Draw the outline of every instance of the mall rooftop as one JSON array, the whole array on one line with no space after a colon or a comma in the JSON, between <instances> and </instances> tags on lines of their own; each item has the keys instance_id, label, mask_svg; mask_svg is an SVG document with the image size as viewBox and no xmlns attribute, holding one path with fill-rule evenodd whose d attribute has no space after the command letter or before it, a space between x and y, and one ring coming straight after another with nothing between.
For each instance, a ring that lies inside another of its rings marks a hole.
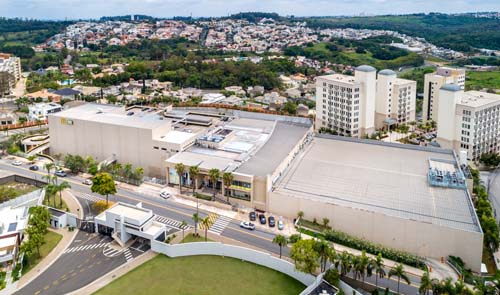
<instances>
[{"instance_id":1,"label":"mall rooftop","mask_svg":"<svg viewBox=\"0 0 500 295\"><path fill-rule=\"evenodd\" d=\"M285 174L275 186L275 192L300 198L309 199L357 209L379 213L395 217L423 222L473 232L482 232L471 200L466 188L458 188L431 186L428 180L428 173L431 164L435 164L437 160L447 163L455 169L459 166L453 151L449 150L411 146L332 136L317 136L299 158L294 161Z\"/></svg>"}]
</instances>

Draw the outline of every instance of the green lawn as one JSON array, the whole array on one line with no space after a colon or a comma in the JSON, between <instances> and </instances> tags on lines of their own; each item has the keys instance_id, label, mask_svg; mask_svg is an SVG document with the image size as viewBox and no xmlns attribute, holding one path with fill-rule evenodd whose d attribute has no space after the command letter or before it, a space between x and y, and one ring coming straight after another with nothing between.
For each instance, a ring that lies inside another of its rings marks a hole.
<instances>
[{"instance_id":1,"label":"green lawn","mask_svg":"<svg viewBox=\"0 0 500 295\"><path fill-rule=\"evenodd\" d=\"M199 230L199 237L195 237L194 234L190 234L186 235L184 239L180 242L183 243L200 242L205 242L204 233L204 231L203 230ZM211 241L213 240L207 239L207 241ZM180 233L181 235L183 234L181 233Z\"/></svg>"},{"instance_id":2,"label":"green lawn","mask_svg":"<svg viewBox=\"0 0 500 295\"><path fill-rule=\"evenodd\" d=\"M127 294L198 295L260 295L299 294L306 286L286 275L270 269L247 262L232 258L215 256L198 256L171 258L163 255L159 255L138 267L93 294L119 295Z\"/></svg>"},{"instance_id":3,"label":"green lawn","mask_svg":"<svg viewBox=\"0 0 500 295\"><path fill-rule=\"evenodd\" d=\"M69 210L67 204L63 201L65 200L61 200L60 195L58 192L55 196L55 207L54 204L54 197L50 197L50 199L49 201L47 194L45 197L43 204L54 208L59 209L63 211L67 211Z\"/></svg>"},{"instance_id":4,"label":"green lawn","mask_svg":"<svg viewBox=\"0 0 500 295\"><path fill-rule=\"evenodd\" d=\"M500 92L500 71L486 72L478 72L468 71L466 77L466 89L481 89L485 88L490 89L495 89Z\"/></svg>"},{"instance_id":5,"label":"green lawn","mask_svg":"<svg viewBox=\"0 0 500 295\"><path fill-rule=\"evenodd\" d=\"M53 250L60 241L62 239L62 235L59 234L51 231L48 231L45 235L45 244L43 244L40 248L40 257L37 257L37 253L35 253L28 257L28 264L23 268L22 273L23 274L27 273L27 272L33 268L45 257Z\"/></svg>"},{"instance_id":6,"label":"green lawn","mask_svg":"<svg viewBox=\"0 0 500 295\"><path fill-rule=\"evenodd\" d=\"M3 202L20 196L33 191L37 189L36 187L28 184L16 182L10 182L0 186L0 202Z\"/></svg>"}]
</instances>

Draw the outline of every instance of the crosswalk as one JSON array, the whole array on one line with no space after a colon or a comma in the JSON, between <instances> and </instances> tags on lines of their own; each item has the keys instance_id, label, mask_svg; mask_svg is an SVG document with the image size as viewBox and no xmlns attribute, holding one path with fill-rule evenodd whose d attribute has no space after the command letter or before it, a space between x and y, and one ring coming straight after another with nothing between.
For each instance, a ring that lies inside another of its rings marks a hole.
<instances>
[{"instance_id":1,"label":"crosswalk","mask_svg":"<svg viewBox=\"0 0 500 295\"><path fill-rule=\"evenodd\" d=\"M209 229L210 232L221 235L225 229L232 219L229 217L224 216L220 215L217 219L212 225Z\"/></svg>"},{"instance_id":2,"label":"crosswalk","mask_svg":"<svg viewBox=\"0 0 500 295\"><path fill-rule=\"evenodd\" d=\"M209 221L207 225L208 227L209 230L216 221L219 217L219 215L215 213L211 213L207 216L209 220ZM206 226L200 221L198 224L199 229L204 230Z\"/></svg>"},{"instance_id":3,"label":"crosswalk","mask_svg":"<svg viewBox=\"0 0 500 295\"><path fill-rule=\"evenodd\" d=\"M74 247L68 248L62 253L73 253L82 251L91 250L104 247L110 243L105 242L101 243L90 244Z\"/></svg>"},{"instance_id":4,"label":"crosswalk","mask_svg":"<svg viewBox=\"0 0 500 295\"><path fill-rule=\"evenodd\" d=\"M121 250L115 249L114 248L107 246L103 251L103 255L107 257L113 257L117 256L123 252L125 250Z\"/></svg>"},{"instance_id":5,"label":"crosswalk","mask_svg":"<svg viewBox=\"0 0 500 295\"><path fill-rule=\"evenodd\" d=\"M127 262L128 262L133 259L133 257L132 253L131 253L129 248L126 248L123 252Z\"/></svg>"},{"instance_id":6,"label":"crosswalk","mask_svg":"<svg viewBox=\"0 0 500 295\"><path fill-rule=\"evenodd\" d=\"M186 230L190 228L190 226L188 225L182 225L182 222L178 221L168 218L161 216L156 216L155 221L162 223L168 226L173 228L177 228L183 230L183 229Z\"/></svg>"},{"instance_id":7,"label":"crosswalk","mask_svg":"<svg viewBox=\"0 0 500 295\"><path fill-rule=\"evenodd\" d=\"M92 195L84 193L77 193L75 196L78 198L84 199L94 203L95 202L103 200L102 198Z\"/></svg>"}]
</instances>

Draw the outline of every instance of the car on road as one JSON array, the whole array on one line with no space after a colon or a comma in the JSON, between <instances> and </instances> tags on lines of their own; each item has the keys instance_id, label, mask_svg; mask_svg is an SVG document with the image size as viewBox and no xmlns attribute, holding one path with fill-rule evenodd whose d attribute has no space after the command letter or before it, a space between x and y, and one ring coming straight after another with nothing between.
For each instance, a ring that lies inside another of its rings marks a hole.
<instances>
[{"instance_id":1,"label":"car on road","mask_svg":"<svg viewBox=\"0 0 500 295\"><path fill-rule=\"evenodd\" d=\"M162 197L164 199L169 199L172 195L166 191L161 191L160 193L160 197Z\"/></svg>"},{"instance_id":2,"label":"car on road","mask_svg":"<svg viewBox=\"0 0 500 295\"><path fill-rule=\"evenodd\" d=\"M266 223L266 218L264 214L260 214L259 216L259 220L261 224L265 225Z\"/></svg>"},{"instance_id":3,"label":"car on road","mask_svg":"<svg viewBox=\"0 0 500 295\"><path fill-rule=\"evenodd\" d=\"M255 221L256 219L256 214L255 212L251 212L250 211L249 216L250 221Z\"/></svg>"},{"instance_id":4,"label":"car on road","mask_svg":"<svg viewBox=\"0 0 500 295\"><path fill-rule=\"evenodd\" d=\"M89 177L89 179L84 179L82 182L82 184L88 185L92 185L92 181Z\"/></svg>"},{"instance_id":5,"label":"car on road","mask_svg":"<svg viewBox=\"0 0 500 295\"><path fill-rule=\"evenodd\" d=\"M29 170L36 171L40 170L38 169L40 168L36 165L31 165L29 168Z\"/></svg>"},{"instance_id":6,"label":"car on road","mask_svg":"<svg viewBox=\"0 0 500 295\"><path fill-rule=\"evenodd\" d=\"M278 223L278 228L279 230L283 230L284 228L284 224L282 220L279 220Z\"/></svg>"},{"instance_id":7,"label":"car on road","mask_svg":"<svg viewBox=\"0 0 500 295\"><path fill-rule=\"evenodd\" d=\"M244 221L240 223L240 227L243 228L251 230L254 230L255 229L255 225L253 223Z\"/></svg>"},{"instance_id":8,"label":"car on road","mask_svg":"<svg viewBox=\"0 0 500 295\"><path fill-rule=\"evenodd\" d=\"M17 160L15 161L14 162L13 160L12 165L17 166L23 165L22 164L22 162Z\"/></svg>"},{"instance_id":9,"label":"car on road","mask_svg":"<svg viewBox=\"0 0 500 295\"><path fill-rule=\"evenodd\" d=\"M66 177L67 175L67 173L62 170L57 170L55 173L56 176L62 177Z\"/></svg>"},{"instance_id":10,"label":"car on road","mask_svg":"<svg viewBox=\"0 0 500 295\"><path fill-rule=\"evenodd\" d=\"M270 227L275 227L276 223L275 222L275 218L273 216L269 216L268 219L269 228Z\"/></svg>"}]
</instances>

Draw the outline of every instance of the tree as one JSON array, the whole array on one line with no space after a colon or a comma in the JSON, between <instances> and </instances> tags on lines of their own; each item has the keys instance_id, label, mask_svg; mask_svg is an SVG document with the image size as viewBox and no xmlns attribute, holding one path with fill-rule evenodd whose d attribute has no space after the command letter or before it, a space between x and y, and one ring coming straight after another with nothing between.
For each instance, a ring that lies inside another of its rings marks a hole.
<instances>
[{"instance_id":1,"label":"tree","mask_svg":"<svg viewBox=\"0 0 500 295\"><path fill-rule=\"evenodd\" d=\"M108 209L109 205L103 200L98 200L92 204L92 207L98 215L99 214L107 209Z\"/></svg>"},{"instance_id":2,"label":"tree","mask_svg":"<svg viewBox=\"0 0 500 295\"><path fill-rule=\"evenodd\" d=\"M35 246L33 242L29 239L25 239L21 245L20 246L19 251L22 253L24 253L25 257L29 257L33 254L35 250ZM30 260L28 259L27 258L28 264L30 264Z\"/></svg>"},{"instance_id":3,"label":"tree","mask_svg":"<svg viewBox=\"0 0 500 295\"><path fill-rule=\"evenodd\" d=\"M419 293L427 295L432 288L432 281L430 277L430 275L428 271L426 271L421 277L420 282Z\"/></svg>"},{"instance_id":4,"label":"tree","mask_svg":"<svg viewBox=\"0 0 500 295\"><path fill-rule=\"evenodd\" d=\"M486 166L492 168L498 167L500 164L500 154L493 152L489 152L491 153L486 153L482 154L479 161L485 165Z\"/></svg>"},{"instance_id":5,"label":"tree","mask_svg":"<svg viewBox=\"0 0 500 295\"><path fill-rule=\"evenodd\" d=\"M197 209L196 213L199 214L199 201L197 197L196 198L196 193L195 193L197 185L197 181L199 174L199 167L197 166L190 166L188 170L189 175L192 183L193 195L196 199L197 204L196 209Z\"/></svg>"},{"instance_id":6,"label":"tree","mask_svg":"<svg viewBox=\"0 0 500 295\"><path fill-rule=\"evenodd\" d=\"M65 167L67 167L73 173L83 172L84 171L86 166L86 162L84 158L78 155L74 156L68 154L68 155L65 156L64 161Z\"/></svg>"},{"instance_id":7,"label":"tree","mask_svg":"<svg viewBox=\"0 0 500 295\"><path fill-rule=\"evenodd\" d=\"M347 252L348 251L343 251L339 256L335 263L335 267L338 268L340 267L340 273L343 277L344 276L351 271L352 265L352 255Z\"/></svg>"},{"instance_id":8,"label":"tree","mask_svg":"<svg viewBox=\"0 0 500 295\"><path fill-rule=\"evenodd\" d=\"M104 173L99 173L92 178L92 182L91 191L99 194L106 197L106 205L108 205L108 198L109 194L115 194L117 193L116 186L114 180L109 173L102 172Z\"/></svg>"},{"instance_id":9,"label":"tree","mask_svg":"<svg viewBox=\"0 0 500 295\"><path fill-rule=\"evenodd\" d=\"M376 278L376 286L378 289L378 279L380 278L384 278L386 275L386 273L383 259L381 254L380 252L372 262L373 269L375 270Z\"/></svg>"},{"instance_id":10,"label":"tree","mask_svg":"<svg viewBox=\"0 0 500 295\"><path fill-rule=\"evenodd\" d=\"M408 285L411 283L411 282L404 269L403 263L402 265L401 263L397 265L389 271L388 276L390 278L394 276L395 276L398 278L398 282L397 293L400 293L400 282L402 278Z\"/></svg>"},{"instance_id":11,"label":"tree","mask_svg":"<svg viewBox=\"0 0 500 295\"><path fill-rule=\"evenodd\" d=\"M215 200L216 193L217 189L217 183L220 177L220 173L219 169L214 168L209 170L209 178L212 183L213 187L213 200Z\"/></svg>"},{"instance_id":12,"label":"tree","mask_svg":"<svg viewBox=\"0 0 500 295\"><path fill-rule=\"evenodd\" d=\"M279 234L275 236L272 241L273 243L278 245L279 246L279 250L280 258L281 260L282 254L282 247L287 245L288 241L286 237L280 234Z\"/></svg>"},{"instance_id":13,"label":"tree","mask_svg":"<svg viewBox=\"0 0 500 295\"><path fill-rule=\"evenodd\" d=\"M200 218L198 213L194 213L192 217L193 220L195 224L195 236L199 235L198 234L197 232L198 224L199 220L200 222Z\"/></svg>"},{"instance_id":14,"label":"tree","mask_svg":"<svg viewBox=\"0 0 500 295\"><path fill-rule=\"evenodd\" d=\"M210 219L208 215L207 217L206 217L202 219L201 218L201 222L204 228L205 232L205 241L207 241L207 233L210 226Z\"/></svg>"},{"instance_id":15,"label":"tree","mask_svg":"<svg viewBox=\"0 0 500 295\"><path fill-rule=\"evenodd\" d=\"M291 257L295 263L295 268L300 271L311 274L313 274L319 265L318 261L319 257L318 253L314 250L314 240L310 239L306 240L300 240L293 244L291 250Z\"/></svg>"},{"instance_id":16,"label":"tree","mask_svg":"<svg viewBox=\"0 0 500 295\"><path fill-rule=\"evenodd\" d=\"M359 276L362 280L363 286L364 284L366 275L371 276L371 267L370 262L371 259L366 255L366 251L364 250L363 250L360 256L355 256L353 260L353 266L355 273L356 280Z\"/></svg>"},{"instance_id":17,"label":"tree","mask_svg":"<svg viewBox=\"0 0 500 295\"><path fill-rule=\"evenodd\" d=\"M303 211L299 211L297 214L298 218L298 222L297 223L299 229L299 233L301 236L301 230L300 232L301 226L300 228L302 218L304 217L304 213Z\"/></svg>"},{"instance_id":18,"label":"tree","mask_svg":"<svg viewBox=\"0 0 500 295\"><path fill-rule=\"evenodd\" d=\"M64 181L57 185L55 185L54 191L55 193L59 193L60 199L59 208L62 208L63 201L62 196L62 190L63 192L66 188L67 189L71 188L71 185L66 181Z\"/></svg>"},{"instance_id":19,"label":"tree","mask_svg":"<svg viewBox=\"0 0 500 295\"><path fill-rule=\"evenodd\" d=\"M330 221L328 218L323 218L322 223L323 221L323 225L326 229L327 228Z\"/></svg>"},{"instance_id":20,"label":"tree","mask_svg":"<svg viewBox=\"0 0 500 295\"><path fill-rule=\"evenodd\" d=\"M185 227L187 224L188 223L184 220L182 221L180 226L182 230L183 239L184 241L185 235Z\"/></svg>"},{"instance_id":21,"label":"tree","mask_svg":"<svg viewBox=\"0 0 500 295\"><path fill-rule=\"evenodd\" d=\"M229 203L230 191L230 186L231 186L234 179L234 175L230 172L224 172L222 176L223 184L225 188L225 193L227 197L227 203Z\"/></svg>"},{"instance_id":22,"label":"tree","mask_svg":"<svg viewBox=\"0 0 500 295\"><path fill-rule=\"evenodd\" d=\"M326 270L326 267L328 260L331 256L330 251L336 251L332 248L331 248L327 241L323 239L318 239L320 240L315 240L314 247L315 251L318 253L320 261L320 271L323 272Z\"/></svg>"},{"instance_id":23,"label":"tree","mask_svg":"<svg viewBox=\"0 0 500 295\"><path fill-rule=\"evenodd\" d=\"M182 194L182 178L186 170L186 168L184 164L182 163L177 163L175 166L176 173L178 174L179 182L179 194Z\"/></svg>"}]
</instances>

